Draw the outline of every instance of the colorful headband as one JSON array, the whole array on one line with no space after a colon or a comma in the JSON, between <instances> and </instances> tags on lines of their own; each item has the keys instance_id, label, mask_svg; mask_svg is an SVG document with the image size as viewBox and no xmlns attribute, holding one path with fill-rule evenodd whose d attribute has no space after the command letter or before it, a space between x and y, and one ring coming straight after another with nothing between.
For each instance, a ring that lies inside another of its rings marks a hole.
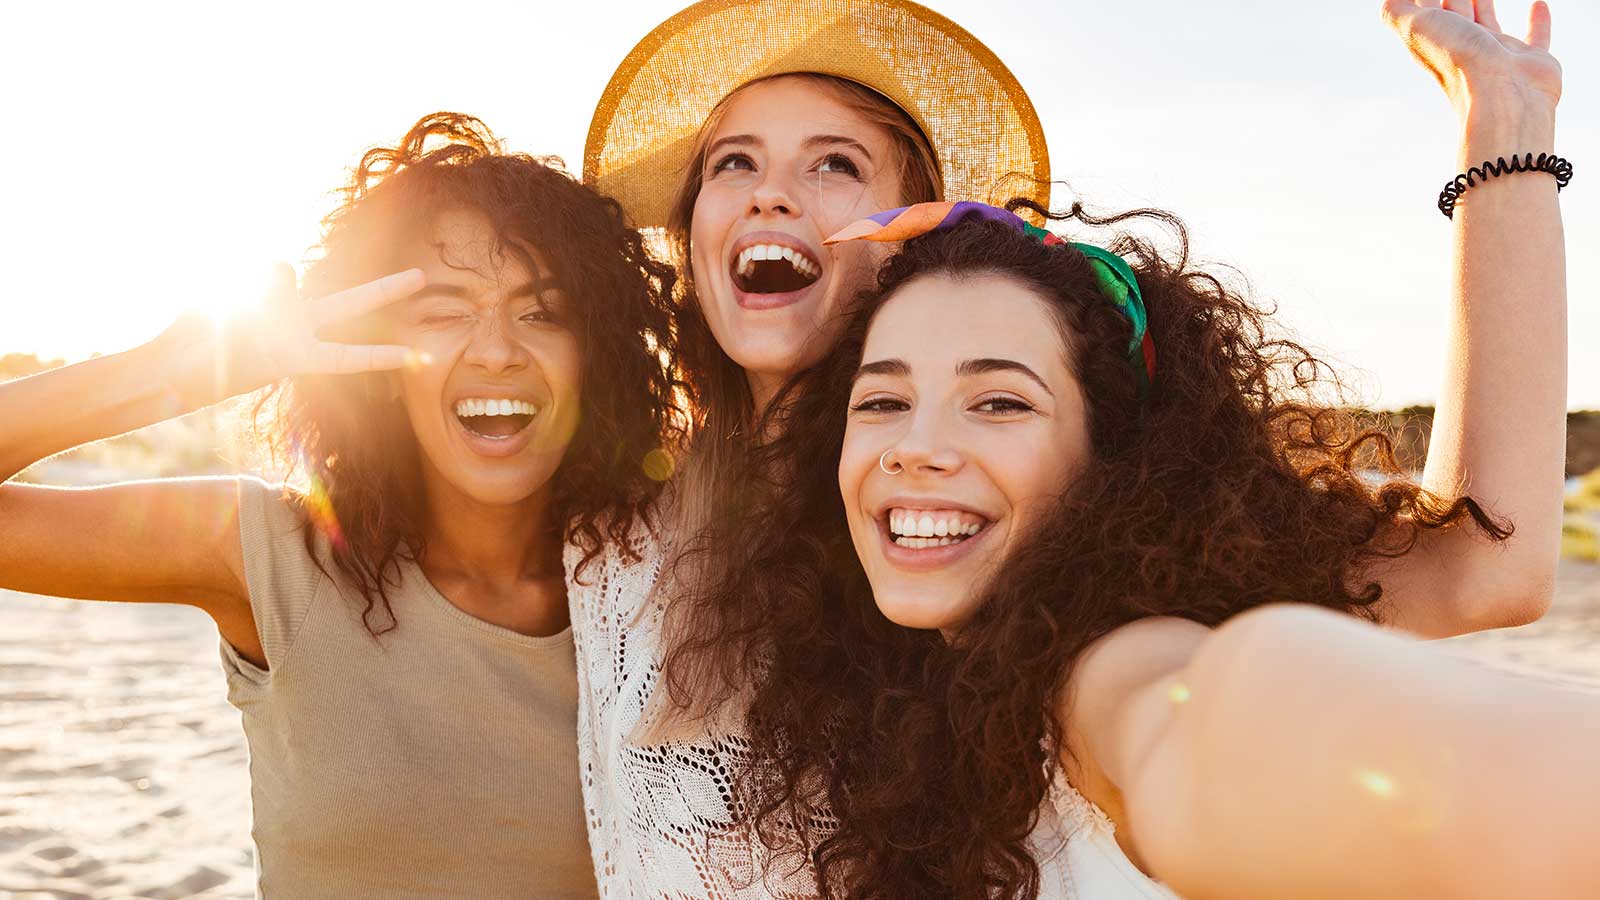
<instances>
[{"instance_id":1,"label":"colorful headband","mask_svg":"<svg viewBox=\"0 0 1600 900\"><path fill-rule=\"evenodd\" d=\"M1012 211L973 201L923 203L881 212L855 222L826 239L826 246L852 240L884 242L902 241L973 220L1000 222L1039 240L1047 246L1068 246L1088 256L1098 287L1132 325L1132 336L1128 349L1128 357L1140 378L1141 389L1147 390L1155 375L1155 349L1147 329L1148 318L1134 271L1121 257L1093 245L1067 242L1049 231L1029 224Z\"/></svg>"}]
</instances>

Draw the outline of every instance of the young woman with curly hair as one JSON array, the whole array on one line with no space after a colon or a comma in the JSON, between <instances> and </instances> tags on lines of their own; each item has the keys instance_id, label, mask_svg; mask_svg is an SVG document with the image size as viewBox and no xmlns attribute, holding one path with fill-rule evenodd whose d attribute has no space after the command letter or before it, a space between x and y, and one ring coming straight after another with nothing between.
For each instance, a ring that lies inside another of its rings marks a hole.
<instances>
[{"instance_id":1,"label":"young woman with curly hair","mask_svg":"<svg viewBox=\"0 0 1600 900\"><path fill-rule=\"evenodd\" d=\"M1388 440L1325 402L1326 367L1294 342L1272 338L1268 314L1189 262L1181 224L1153 210L1096 220L1076 208L1064 218L1079 226L1165 225L1178 240L1174 255L1121 231L1108 246L1131 265L1158 365L1149 368L1137 330L1110 299L1092 249L1044 243L990 207L977 218L907 241L858 308L834 351L796 385L741 483L752 485L706 535L717 550L701 603L759 600L736 636L751 678L744 734L748 763L736 793L765 843L815 863L826 896L857 898L1170 898L1148 871L1187 897L1395 897L1590 896L1600 882L1581 823L1600 795L1588 756L1600 742L1600 703L1476 669L1372 627L1383 592L1370 572L1413 553L1423 536L1459 529L1502 541L1508 533L1469 498L1439 499L1396 474ZM1362 467L1383 467L1386 480L1374 484Z\"/></svg>"},{"instance_id":2,"label":"young woman with curly hair","mask_svg":"<svg viewBox=\"0 0 1600 900\"><path fill-rule=\"evenodd\" d=\"M660 490L645 464L671 437L672 377L662 352L673 273L651 260L617 208L544 159L504 152L479 120L443 112L421 119L398 144L363 156L305 275L306 300L287 282L269 308L219 334L204 323L183 322L144 346L0 386L0 472L8 477L49 455L266 387L273 441L306 476L308 492L247 478L172 479L71 490L9 483L0 488L0 587L82 599L184 603L205 610L218 624L231 702L241 710L250 752L259 891L270 897L594 896L580 800L573 724L577 690L561 558L565 542L589 554L639 519Z\"/></svg>"},{"instance_id":3,"label":"young woman with curly hair","mask_svg":"<svg viewBox=\"0 0 1600 900\"><path fill-rule=\"evenodd\" d=\"M819 890L809 859L767 867L764 848L741 829L749 810L732 786L761 734L760 711L748 707L780 621L798 654L824 638L822 622L791 615L820 601L813 596L790 608L794 584L771 593L745 592L744 534L719 542L752 490L751 443L763 434L762 413L786 380L825 355L857 293L873 283L875 248L822 242L856 215L942 197L984 197L995 174L1016 169L1049 175L1031 106L993 55L949 21L904 2L709 2L685 9L647 37L618 69L591 125L585 176L621 200L637 224L667 227L686 270L677 331L696 425L692 448L679 467L663 530L627 544L642 560L603 557L595 573L571 584L582 685L579 728L592 841L600 882L614 896L806 897ZM1453 497L1468 480L1494 520L1516 525L1516 537L1498 543L1469 528L1424 529L1414 551L1394 558L1387 532L1351 550L1350 568L1384 621L1436 636L1530 620L1548 604L1561 497L1564 406L1564 266L1554 190L1533 178L1499 180L1457 214L1458 265L1449 355L1454 364L1441 399L1425 484ZM1463 115L1463 157L1549 147L1560 71L1546 51L1501 36L1488 6L1407 11L1395 0L1390 22L1446 87ZM823 809L766 823L782 831L830 821ZM760 533L786 547L798 522L782 520ZM919 63L862 67L862 59ZM816 659L840 662L825 644ZM895 897L897 881L874 888Z\"/></svg>"}]
</instances>

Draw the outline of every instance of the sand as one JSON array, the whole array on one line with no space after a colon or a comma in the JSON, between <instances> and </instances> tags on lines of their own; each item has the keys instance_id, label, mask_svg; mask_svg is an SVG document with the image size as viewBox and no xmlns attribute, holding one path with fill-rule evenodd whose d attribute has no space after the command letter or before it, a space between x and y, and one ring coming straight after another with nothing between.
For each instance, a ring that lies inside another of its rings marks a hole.
<instances>
[{"instance_id":1,"label":"sand","mask_svg":"<svg viewBox=\"0 0 1600 900\"><path fill-rule=\"evenodd\" d=\"M227 705L214 628L199 610L161 605L83 603L0 591L0 898L251 898L254 892L253 853L249 836L247 756L237 711ZM1562 568L1557 602L1548 616L1533 625L1442 642L1452 652L1587 690L1600 691L1600 566L1571 563Z\"/></svg>"}]
</instances>

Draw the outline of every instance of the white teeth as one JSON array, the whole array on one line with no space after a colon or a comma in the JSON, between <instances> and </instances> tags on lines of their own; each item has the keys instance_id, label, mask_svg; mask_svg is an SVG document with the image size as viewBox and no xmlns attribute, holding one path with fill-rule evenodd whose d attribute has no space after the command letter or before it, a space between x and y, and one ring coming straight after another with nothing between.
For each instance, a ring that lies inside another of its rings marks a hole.
<instances>
[{"instance_id":1,"label":"white teeth","mask_svg":"<svg viewBox=\"0 0 1600 900\"><path fill-rule=\"evenodd\" d=\"M526 415L537 416L539 408L528 401L497 398L474 398L458 401L455 408L456 415L464 417Z\"/></svg>"},{"instance_id":2,"label":"white teeth","mask_svg":"<svg viewBox=\"0 0 1600 900\"><path fill-rule=\"evenodd\" d=\"M741 275L748 275L753 268L753 262L783 259L788 261L798 271L814 276L821 270L804 252L794 248L770 244L761 244L747 247L738 254L735 264L735 270Z\"/></svg>"},{"instance_id":3,"label":"white teeth","mask_svg":"<svg viewBox=\"0 0 1600 900\"><path fill-rule=\"evenodd\" d=\"M887 511L887 520L891 538L899 545L912 548L922 548L957 543L982 531L986 524L981 521L964 522L965 514L942 514L936 518L934 513L897 508Z\"/></svg>"}]
</instances>

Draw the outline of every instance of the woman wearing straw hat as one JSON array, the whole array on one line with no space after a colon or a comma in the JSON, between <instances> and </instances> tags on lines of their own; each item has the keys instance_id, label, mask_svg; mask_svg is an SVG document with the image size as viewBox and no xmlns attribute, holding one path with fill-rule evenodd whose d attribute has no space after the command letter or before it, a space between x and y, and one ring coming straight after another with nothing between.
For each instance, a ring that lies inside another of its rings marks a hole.
<instances>
[{"instance_id":1,"label":"woman wearing straw hat","mask_svg":"<svg viewBox=\"0 0 1600 900\"><path fill-rule=\"evenodd\" d=\"M821 239L863 214L935 198L995 198L1020 193L1042 203L1050 168L1041 130L1025 93L991 51L957 25L915 4L893 0L710 0L685 9L650 33L620 65L595 112L585 153L585 179L621 201L637 225L663 227L679 251L689 289L679 310L680 348L695 409L696 439L678 474L664 533L639 535L624 549L645 559L637 565L609 557L569 587L580 671L580 747L592 847L602 891L612 896L806 896L817 890L809 863L768 871L761 844L741 829L733 782L745 758L740 697L759 658L744 640L759 604L674 604L674 583L694 585L698 566L718 549L694 540L728 497L758 414L786 379L825 353L843 305L871 281L881 253L859 243L826 249ZM1475 493L1520 530L1506 546L1492 546L1460 531L1428 537L1415 553L1373 575L1383 587L1382 615L1390 622L1436 636L1532 619L1547 605L1560 505L1564 400L1564 293L1558 219L1551 212L1528 220L1513 205L1486 199L1457 226L1460 257L1451 358L1459 363L1441 404L1425 483L1449 496L1469 476ZM1470 54L1479 38L1407 21L1408 39L1426 65L1456 78L1490 57ZM1486 96L1466 120L1469 151L1526 136L1523 108ZM1538 302L1514 309L1499 276L1510 268ZM796 809L794 827L827 829L827 811ZM1483 372L1517 376L1490 384Z\"/></svg>"}]
</instances>

